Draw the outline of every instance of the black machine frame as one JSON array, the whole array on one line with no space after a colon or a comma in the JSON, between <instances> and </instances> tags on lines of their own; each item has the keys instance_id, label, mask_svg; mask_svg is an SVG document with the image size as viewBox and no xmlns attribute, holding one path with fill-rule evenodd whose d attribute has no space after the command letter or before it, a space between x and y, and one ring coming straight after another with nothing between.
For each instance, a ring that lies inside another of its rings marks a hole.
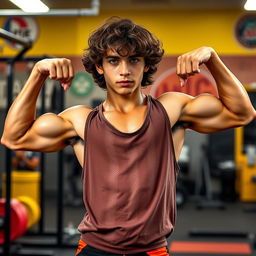
<instances>
[{"instance_id":1,"label":"black machine frame","mask_svg":"<svg viewBox=\"0 0 256 256\"><path fill-rule=\"evenodd\" d=\"M45 184L45 155L41 152L41 164L40 169L41 173L40 192L41 219L38 225L38 232L29 232L25 235L37 237L50 237L52 242L41 242L11 242L10 238L11 216L11 150L6 147L5 165L6 175L6 190L5 215L3 224L4 230L4 243L1 250L0 246L0 255L7 256L21 255L24 256L28 255L41 256L49 256L54 255L52 251L48 250L23 250L23 246L29 248L34 247L38 248L47 247L47 248L62 247L75 248L77 245L68 244L64 238L63 225L63 207L64 203L63 201L64 187L63 182L64 176L63 172L64 162L64 151L58 151L58 165L57 170L58 174L57 181L58 192L57 201L57 232L46 232L45 227ZM18 62L38 61L49 56L35 57L24 57L24 55L28 50L32 48L32 43L20 38L13 34L0 28L0 37L21 45L23 48L19 51L17 55L12 58L0 58L0 62L6 62L8 71L7 76L7 99L6 114L12 103L14 68L15 63ZM62 111L65 105L64 98L64 92L59 86L59 100L58 111ZM40 114L45 113L45 87L43 87L40 94L42 105L41 103Z\"/></svg>"}]
</instances>

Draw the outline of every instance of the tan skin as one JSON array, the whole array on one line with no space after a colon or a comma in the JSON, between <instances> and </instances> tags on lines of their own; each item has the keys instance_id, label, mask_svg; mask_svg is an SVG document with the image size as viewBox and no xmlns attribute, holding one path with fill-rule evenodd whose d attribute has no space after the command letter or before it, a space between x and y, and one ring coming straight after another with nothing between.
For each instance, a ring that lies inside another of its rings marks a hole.
<instances>
[{"instance_id":1,"label":"tan skin","mask_svg":"<svg viewBox=\"0 0 256 256\"><path fill-rule=\"evenodd\" d=\"M85 106L78 106L70 108L57 115L50 113L43 115L35 120L36 101L43 83L47 77L60 81L65 90L69 89L74 73L71 62L67 59L46 59L36 63L29 78L21 92L12 105L6 118L4 131L1 142L8 147L15 150L33 150L45 152L55 151L63 149L67 144L68 139L78 136L82 139L73 145L75 153L81 165L83 164L84 136L84 128L87 117L91 109ZM200 72L200 65L205 64L215 79L219 93L219 98L209 95L202 95L195 98L185 94L172 92L161 95L158 99L163 105L169 116L171 126L181 121L187 123L188 127L196 131L206 133L218 131L247 124L255 117L255 111L243 86L233 74L227 69L213 49L209 47L202 47L179 57L177 61L177 74L181 80L181 86L184 86L187 77ZM97 66L97 71L105 77L107 88L107 97L103 104L105 118L115 127L122 132L130 133L139 129L144 122L147 108L146 98L141 91L141 81L144 73L148 69L145 65L143 57L132 56L122 57L112 50L108 50L101 66ZM176 158L178 159L184 140L185 128L179 128L174 133L174 142Z\"/></svg>"}]
</instances>

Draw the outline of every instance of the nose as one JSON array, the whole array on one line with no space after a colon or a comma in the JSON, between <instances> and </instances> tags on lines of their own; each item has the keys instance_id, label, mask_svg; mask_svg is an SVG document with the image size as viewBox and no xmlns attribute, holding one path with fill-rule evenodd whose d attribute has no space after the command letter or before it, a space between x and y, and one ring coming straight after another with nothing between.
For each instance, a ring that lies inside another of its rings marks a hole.
<instances>
[{"instance_id":1,"label":"nose","mask_svg":"<svg viewBox=\"0 0 256 256\"><path fill-rule=\"evenodd\" d=\"M121 62L120 69L120 75L125 77L130 75L130 72L128 63L126 61L122 61L124 62Z\"/></svg>"}]
</instances>

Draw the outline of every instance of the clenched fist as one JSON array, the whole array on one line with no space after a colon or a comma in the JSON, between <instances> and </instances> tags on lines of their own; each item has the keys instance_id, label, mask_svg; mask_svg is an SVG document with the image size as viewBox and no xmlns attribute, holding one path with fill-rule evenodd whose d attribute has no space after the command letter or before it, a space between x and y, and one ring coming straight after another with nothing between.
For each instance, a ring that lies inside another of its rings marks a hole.
<instances>
[{"instance_id":1,"label":"clenched fist","mask_svg":"<svg viewBox=\"0 0 256 256\"><path fill-rule=\"evenodd\" d=\"M201 47L199 48L184 54L178 57L177 62L177 74L180 78L181 86L183 86L187 78L192 75L196 74L200 72L200 65L204 63L207 63L213 55L213 54L217 54L213 48L209 47Z\"/></svg>"},{"instance_id":2,"label":"clenched fist","mask_svg":"<svg viewBox=\"0 0 256 256\"><path fill-rule=\"evenodd\" d=\"M60 81L62 86L65 90L69 89L71 83L74 76L74 70L72 64L70 60L65 58L55 58L51 59L44 59L36 63L35 67L34 67L39 73L48 77L51 79Z\"/></svg>"}]
</instances>

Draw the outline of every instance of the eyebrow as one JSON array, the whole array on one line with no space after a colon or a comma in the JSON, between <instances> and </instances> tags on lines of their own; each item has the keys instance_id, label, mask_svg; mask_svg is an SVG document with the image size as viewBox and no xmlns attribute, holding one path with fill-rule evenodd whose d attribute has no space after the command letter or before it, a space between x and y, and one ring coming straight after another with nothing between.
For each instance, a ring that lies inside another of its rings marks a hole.
<instances>
[{"instance_id":1,"label":"eyebrow","mask_svg":"<svg viewBox=\"0 0 256 256\"><path fill-rule=\"evenodd\" d=\"M107 56L104 57L108 59L113 58L120 58L120 56L112 55L109 55Z\"/></svg>"},{"instance_id":2,"label":"eyebrow","mask_svg":"<svg viewBox=\"0 0 256 256\"><path fill-rule=\"evenodd\" d=\"M123 56L115 55L108 55L104 57L108 59L113 58L120 58ZM143 57L136 54L134 55L132 55L127 58L141 57Z\"/></svg>"}]
</instances>

